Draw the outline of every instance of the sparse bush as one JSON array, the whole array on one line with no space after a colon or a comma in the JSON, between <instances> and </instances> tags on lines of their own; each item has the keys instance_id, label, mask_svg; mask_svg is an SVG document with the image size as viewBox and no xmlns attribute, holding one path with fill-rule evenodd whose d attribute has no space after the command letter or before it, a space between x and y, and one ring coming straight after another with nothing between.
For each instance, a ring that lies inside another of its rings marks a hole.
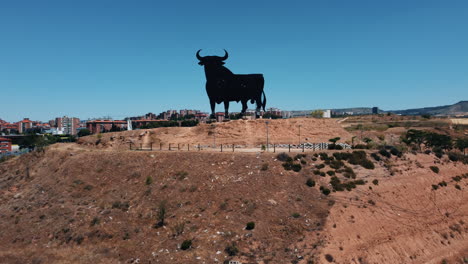
<instances>
[{"instance_id":1,"label":"sparse bush","mask_svg":"<svg viewBox=\"0 0 468 264\"><path fill-rule=\"evenodd\" d=\"M277 156L277 158L279 161L283 161L283 162L287 161L288 157L289 158L291 157L286 153L282 152L283 153L279 153Z\"/></svg>"},{"instance_id":2,"label":"sparse bush","mask_svg":"<svg viewBox=\"0 0 468 264\"><path fill-rule=\"evenodd\" d=\"M379 149L379 154L383 156L383 157L390 158L391 156L391 155L387 150L383 149L381 149L380 151Z\"/></svg>"},{"instance_id":3,"label":"sparse bush","mask_svg":"<svg viewBox=\"0 0 468 264\"><path fill-rule=\"evenodd\" d=\"M176 223L172 229L173 233L173 236L176 237L180 235L184 232L185 226L185 222L178 222L180 223Z\"/></svg>"},{"instance_id":4,"label":"sparse bush","mask_svg":"<svg viewBox=\"0 0 468 264\"><path fill-rule=\"evenodd\" d=\"M261 167L261 170L264 171L268 170L269 166L269 164L267 163L263 163Z\"/></svg>"},{"instance_id":5,"label":"sparse bush","mask_svg":"<svg viewBox=\"0 0 468 264\"><path fill-rule=\"evenodd\" d=\"M378 185L379 183L378 179L375 179L371 182L375 185Z\"/></svg>"},{"instance_id":6,"label":"sparse bush","mask_svg":"<svg viewBox=\"0 0 468 264\"><path fill-rule=\"evenodd\" d=\"M112 204L112 208L115 209L120 209L125 212L126 211L128 210L130 206L128 202L124 202L116 201Z\"/></svg>"},{"instance_id":7,"label":"sparse bush","mask_svg":"<svg viewBox=\"0 0 468 264\"><path fill-rule=\"evenodd\" d=\"M294 218L299 218L300 216L300 214L296 212L297 213L293 213L291 216Z\"/></svg>"},{"instance_id":8,"label":"sparse bush","mask_svg":"<svg viewBox=\"0 0 468 264\"><path fill-rule=\"evenodd\" d=\"M367 159L363 159L365 160L361 160L360 163L361 166L367 169L374 169L375 167L373 163L371 163L373 162Z\"/></svg>"},{"instance_id":9,"label":"sparse bush","mask_svg":"<svg viewBox=\"0 0 468 264\"><path fill-rule=\"evenodd\" d=\"M327 174L330 176L334 176L335 175L335 171L329 170L331 171L327 171Z\"/></svg>"},{"instance_id":10,"label":"sparse bush","mask_svg":"<svg viewBox=\"0 0 468 264\"><path fill-rule=\"evenodd\" d=\"M230 256L236 256L239 252L239 251L237 247L233 242L230 246L229 244L225 249L225 252Z\"/></svg>"},{"instance_id":11,"label":"sparse bush","mask_svg":"<svg viewBox=\"0 0 468 264\"><path fill-rule=\"evenodd\" d=\"M97 225L101 222L100 221L98 217L94 217L92 220L90 225L93 226Z\"/></svg>"},{"instance_id":12,"label":"sparse bush","mask_svg":"<svg viewBox=\"0 0 468 264\"><path fill-rule=\"evenodd\" d=\"M284 162L282 165L285 170L292 170L292 165L294 165L290 162Z\"/></svg>"},{"instance_id":13,"label":"sparse bush","mask_svg":"<svg viewBox=\"0 0 468 264\"><path fill-rule=\"evenodd\" d=\"M293 164L291 168L292 168L293 171L298 172L302 169L302 166L299 164Z\"/></svg>"},{"instance_id":14,"label":"sparse bush","mask_svg":"<svg viewBox=\"0 0 468 264\"><path fill-rule=\"evenodd\" d=\"M336 160L331 161L329 165L332 169L337 169L335 170L339 169L344 166L344 162L340 160L336 159Z\"/></svg>"},{"instance_id":15,"label":"sparse bush","mask_svg":"<svg viewBox=\"0 0 468 264\"><path fill-rule=\"evenodd\" d=\"M428 155L432 153L431 150L427 149L429 150L425 150L424 153Z\"/></svg>"},{"instance_id":16,"label":"sparse bush","mask_svg":"<svg viewBox=\"0 0 468 264\"><path fill-rule=\"evenodd\" d=\"M182 250L187 250L191 248L192 244L192 240L184 240L181 245L180 248Z\"/></svg>"},{"instance_id":17,"label":"sparse bush","mask_svg":"<svg viewBox=\"0 0 468 264\"><path fill-rule=\"evenodd\" d=\"M321 185L320 189L324 195L329 195L331 191L327 188L322 186Z\"/></svg>"},{"instance_id":18,"label":"sparse bush","mask_svg":"<svg viewBox=\"0 0 468 264\"><path fill-rule=\"evenodd\" d=\"M246 228L244 229L249 230L253 230L255 227L255 223L253 222L249 222L246 224Z\"/></svg>"},{"instance_id":19,"label":"sparse bush","mask_svg":"<svg viewBox=\"0 0 468 264\"><path fill-rule=\"evenodd\" d=\"M302 165L306 165L308 163L303 159L301 159L300 162Z\"/></svg>"},{"instance_id":20,"label":"sparse bush","mask_svg":"<svg viewBox=\"0 0 468 264\"><path fill-rule=\"evenodd\" d=\"M435 190L436 190L440 187L437 185L432 185L432 189Z\"/></svg>"},{"instance_id":21,"label":"sparse bush","mask_svg":"<svg viewBox=\"0 0 468 264\"><path fill-rule=\"evenodd\" d=\"M370 199L369 201L368 199L368 203L374 206L376 205L375 201L374 201Z\"/></svg>"},{"instance_id":22,"label":"sparse bush","mask_svg":"<svg viewBox=\"0 0 468 264\"><path fill-rule=\"evenodd\" d=\"M91 185L86 185L84 188L84 190L88 190L89 191L93 189L93 186Z\"/></svg>"},{"instance_id":23,"label":"sparse bush","mask_svg":"<svg viewBox=\"0 0 468 264\"><path fill-rule=\"evenodd\" d=\"M326 176L325 172L320 172L320 176L325 177Z\"/></svg>"},{"instance_id":24,"label":"sparse bush","mask_svg":"<svg viewBox=\"0 0 468 264\"><path fill-rule=\"evenodd\" d=\"M157 220L158 220L154 227L156 228L161 227L165 225L165 219L167 207L167 202L164 200L160 202L157 213Z\"/></svg>"},{"instance_id":25,"label":"sparse bush","mask_svg":"<svg viewBox=\"0 0 468 264\"><path fill-rule=\"evenodd\" d=\"M356 178L356 174L355 173L351 167L345 166L344 170L342 171L344 172L343 176L347 178L351 178L355 179Z\"/></svg>"},{"instance_id":26,"label":"sparse bush","mask_svg":"<svg viewBox=\"0 0 468 264\"><path fill-rule=\"evenodd\" d=\"M306 182L306 185L310 187L314 187L316 183L315 182L315 181L310 178L308 178Z\"/></svg>"},{"instance_id":27,"label":"sparse bush","mask_svg":"<svg viewBox=\"0 0 468 264\"><path fill-rule=\"evenodd\" d=\"M335 152L337 153L333 153L333 156L338 160L347 160L351 157L351 153L347 152Z\"/></svg>"},{"instance_id":28,"label":"sparse bush","mask_svg":"<svg viewBox=\"0 0 468 264\"><path fill-rule=\"evenodd\" d=\"M379 157L377 153L373 153L372 152L371 157L375 159L373 160L379 161L382 159Z\"/></svg>"},{"instance_id":29,"label":"sparse bush","mask_svg":"<svg viewBox=\"0 0 468 264\"><path fill-rule=\"evenodd\" d=\"M301 159L306 157L308 155L304 154L297 154L294 158L294 160L301 160Z\"/></svg>"},{"instance_id":30,"label":"sparse bush","mask_svg":"<svg viewBox=\"0 0 468 264\"><path fill-rule=\"evenodd\" d=\"M390 153L395 156L400 157L402 156L402 153L396 148L392 146L390 149Z\"/></svg>"},{"instance_id":31,"label":"sparse bush","mask_svg":"<svg viewBox=\"0 0 468 264\"><path fill-rule=\"evenodd\" d=\"M456 189L461 190L461 186L457 184L455 186Z\"/></svg>"},{"instance_id":32,"label":"sparse bush","mask_svg":"<svg viewBox=\"0 0 468 264\"><path fill-rule=\"evenodd\" d=\"M448 158L452 161L455 162L460 160L460 156L463 157L463 156L458 154L458 153L453 152L449 152L448 154Z\"/></svg>"},{"instance_id":33,"label":"sparse bush","mask_svg":"<svg viewBox=\"0 0 468 264\"><path fill-rule=\"evenodd\" d=\"M437 166L430 166L430 169L435 173L439 173L440 170L439 169Z\"/></svg>"},{"instance_id":34,"label":"sparse bush","mask_svg":"<svg viewBox=\"0 0 468 264\"><path fill-rule=\"evenodd\" d=\"M326 253L325 258L328 262L333 262L334 260L333 256L329 254L327 254Z\"/></svg>"},{"instance_id":35,"label":"sparse bush","mask_svg":"<svg viewBox=\"0 0 468 264\"><path fill-rule=\"evenodd\" d=\"M317 164L316 166L315 164L315 168L320 169L324 168L326 166L323 164Z\"/></svg>"},{"instance_id":36,"label":"sparse bush","mask_svg":"<svg viewBox=\"0 0 468 264\"><path fill-rule=\"evenodd\" d=\"M188 172L184 171L179 171L175 174L177 178L177 179L182 180L183 180L188 176Z\"/></svg>"},{"instance_id":37,"label":"sparse bush","mask_svg":"<svg viewBox=\"0 0 468 264\"><path fill-rule=\"evenodd\" d=\"M149 175L146 179L145 184L147 185L151 185L153 182L153 178L150 176Z\"/></svg>"},{"instance_id":38,"label":"sparse bush","mask_svg":"<svg viewBox=\"0 0 468 264\"><path fill-rule=\"evenodd\" d=\"M451 178L453 179L453 180L457 182L461 181L462 177L460 176L456 176Z\"/></svg>"},{"instance_id":39,"label":"sparse bush","mask_svg":"<svg viewBox=\"0 0 468 264\"><path fill-rule=\"evenodd\" d=\"M367 145L361 144L357 144L352 147L354 149L366 149L369 147Z\"/></svg>"},{"instance_id":40,"label":"sparse bush","mask_svg":"<svg viewBox=\"0 0 468 264\"><path fill-rule=\"evenodd\" d=\"M437 184L442 187L446 187L447 185L448 184L444 181L440 182Z\"/></svg>"}]
</instances>

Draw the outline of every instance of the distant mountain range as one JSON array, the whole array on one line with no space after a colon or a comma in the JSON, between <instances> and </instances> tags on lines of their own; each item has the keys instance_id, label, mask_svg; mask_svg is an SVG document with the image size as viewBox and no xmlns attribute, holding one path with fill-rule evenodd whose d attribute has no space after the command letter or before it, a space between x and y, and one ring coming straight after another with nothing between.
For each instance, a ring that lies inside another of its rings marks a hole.
<instances>
[{"instance_id":1,"label":"distant mountain range","mask_svg":"<svg viewBox=\"0 0 468 264\"><path fill-rule=\"evenodd\" d=\"M389 111L379 109L378 112L381 113L392 113L404 115L421 115L428 114L434 116L453 116L457 115L468 116L468 101L460 101L460 102L450 105L431 107L419 108L403 110L387 110ZM350 114L357 115L368 114L372 114L372 107L357 107L354 108L331 109L332 112L339 114ZM291 116L293 117L310 115L313 110L301 110L297 111L290 111Z\"/></svg>"},{"instance_id":2,"label":"distant mountain range","mask_svg":"<svg viewBox=\"0 0 468 264\"><path fill-rule=\"evenodd\" d=\"M387 112L391 112L396 114L407 115L420 115L424 114L435 115L445 116L462 115L468 115L468 101L461 101L455 104L451 105L450 105L431 107L420 108L403 110L399 110L385 111Z\"/></svg>"}]
</instances>

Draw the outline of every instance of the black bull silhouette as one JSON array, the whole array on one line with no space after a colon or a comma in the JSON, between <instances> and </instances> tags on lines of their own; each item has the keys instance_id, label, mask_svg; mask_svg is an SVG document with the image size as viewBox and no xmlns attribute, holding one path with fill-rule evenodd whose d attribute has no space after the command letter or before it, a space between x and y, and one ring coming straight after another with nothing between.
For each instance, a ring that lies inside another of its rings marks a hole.
<instances>
[{"instance_id":1,"label":"black bull silhouette","mask_svg":"<svg viewBox=\"0 0 468 264\"><path fill-rule=\"evenodd\" d=\"M196 56L199 61L199 65L204 66L207 81L206 84L206 89L210 102L212 115L214 116L215 112L215 105L224 102L225 110L225 117L228 117L229 101L242 102L242 109L241 114L244 115L247 108L247 102L250 100L252 104L256 102L256 117L259 117L261 107L265 112L266 98L264 91L264 79L262 74L233 74L228 68L224 67L224 61L229 57L226 49L224 57L214 56L200 56L200 50L197 51ZM263 103L261 98L263 94Z\"/></svg>"}]
</instances>

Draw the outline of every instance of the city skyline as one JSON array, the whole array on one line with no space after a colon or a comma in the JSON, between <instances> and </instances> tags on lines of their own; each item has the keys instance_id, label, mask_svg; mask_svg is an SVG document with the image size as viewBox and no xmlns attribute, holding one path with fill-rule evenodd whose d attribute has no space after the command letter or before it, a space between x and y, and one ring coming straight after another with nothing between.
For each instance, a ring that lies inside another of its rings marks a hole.
<instances>
[{"instance_id":1,"label":"city skyline","mask_svg":"<svg viewBox=\"0 0 468 264\"><path fill-rule=\"evenodd\" d=\"M40 3L33 1L3 3L0 12L0 31L3 40L0 44L0 86L2 102L0 118L11 121L28 117L32 120L45 120L49 117L71 115L84 119L105 116L117 118L170 109L198 109L208 113L209 105L205 90L205 76L195 57L196 50L202 49L202 55L222 55L225 48L230 54L225 66L237 73L264 73L267 105L289 110L324 109L377 106L386 110L414 108L452 104L468 98L468 37L465 30L468 26L467 3L463 1L408 1L376 2L358 0L352 2L338 1L300 1L284 3L271 3L239 1L235 3L201 2L156 3L152 1L141 1L136 4L120 1L82 1L78 2L44 1ZM231 104L231 111L240 111L241 104ZM217 110L223 109L223 105L217 105Z\"/></svg>"}]
</instances>

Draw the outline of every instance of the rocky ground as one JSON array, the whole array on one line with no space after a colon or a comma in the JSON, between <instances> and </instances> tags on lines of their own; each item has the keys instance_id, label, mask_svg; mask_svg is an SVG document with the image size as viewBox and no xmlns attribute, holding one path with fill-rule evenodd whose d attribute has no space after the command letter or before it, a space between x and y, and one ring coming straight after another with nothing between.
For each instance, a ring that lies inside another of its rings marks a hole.
<instances>
[{"instance_id":1,"label":"rocky ground","mask_svg":"<svg viewBox=\"0 0 468 264\"><path fill-rule=\"evenodd\" d=\"M291 152L289 162L278 160L278 153L252 152L168 151L132 151L111 145L110 137L126 136L141 130L102 136L103 143L95 144L96 136L91 136L78 143L52 145L43 152L34 152L0 163L0 263L223 263L228 260L236 260L242 263L301 263L464 263L468 256L468 164L450 161L446 155L439 159L432 154L414 154L406 152L399 157L392 155L388 158L377 153L378 161L370 156L377 151L368 150L365 155L371 164L328 158L307 151L303 157ZM337 179L346 187L341 191L333 192ZM329 158L334 154L352 151L324 151ZM341 136L347 137L346 131L337 128ZM253 222L254 229L246 228L249 222ZM182 244L188 246L186 250L181 249Z\"/></svg>"}]
</instances>

